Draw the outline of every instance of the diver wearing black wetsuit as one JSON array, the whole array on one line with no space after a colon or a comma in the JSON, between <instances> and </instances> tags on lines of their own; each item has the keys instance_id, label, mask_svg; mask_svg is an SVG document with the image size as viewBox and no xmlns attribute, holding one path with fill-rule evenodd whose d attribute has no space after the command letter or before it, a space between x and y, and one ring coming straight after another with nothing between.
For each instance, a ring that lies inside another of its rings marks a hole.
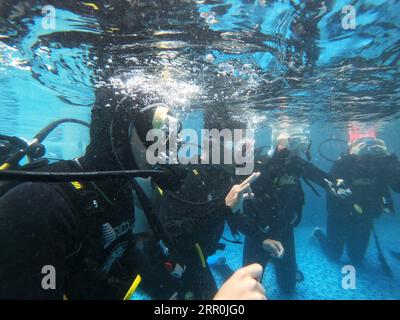
<instances>
[{"instance_id":1,"label":"diver wearing black wetsuit","mask_svg":"<svg viewBox=\"0 0 400 320\"><path fill-rule=\"evenodd\" d=\"M231 174L221 168L210 166L200 166L191 169L182 188L176 194L168 193L161 202L160 218L162 216L165 229L176 244L179 256L188 269L182 280L185 287L194 291L200 297L208 299L214 295L217 288L206 261L208 257L212 255L218 250L223 250L224 246L219 242L223 232L226 219L233 214L232 210L226 205L224 200L233 184L233 179ZM174 196L196 203L202 202L207 204L201 205L178 204Z\"/></svg>"},{"instance_id":2,"label":"diver wearing black wetsuit","mask_svg":"<svg viewBox=\"0 0 400 320\"><path fill-rule=\"evenodd\" d=\"M122 259L129 248L134 221L133 189L131 185L131 178L100 181L95 184L88 182L58 184L40 183L23 183L14 187L0 198L0 258L2 266L0 273L0 298L62 298L64 294L70 299L99 298L107 298L122 299L135 276L130 264L127 274L122 266ZM75 161L67 161L49 165L39 170L46 171L61 171L66 172L116 170L121 170L121 166L130 169L137 169L130 146L129 130L132 113L128 112L135 103L129 100L124 101L127 113L117 113L116 109L123 97L114 100L113 93L98 88L96 92L96 102L92 114L91 141L85 156ZM66 8L81 14L99 18L100 25L106 31L112 22L116 34L130 34L134 31L145 29L150 21L159 27L170 24L161 8L172 4L179 5L182 1L177 0L165 1L92 1L87 4L77 1L38 1L3 1L0 5L6 17L25 14L28 9L34 14L41 16L41 5L53 4L57 8ZM105 32L90 52L99 58L98 66L104 66L112 55L106 50L120 39L110 32ZM43 290L41 283L44 276L41 271L45 265L54 265L56 272L56 290ZM116 76L116 69L121 71L128 60L124 58L118 66L119 60L109 69L102 69L95 75L107 84L109 76ZM49 42L60 37L65 37L69 34L57 32L44 36ZM158 15L160 19L147 19Z\"/></svg>"},{"instance_id":3,"label":"diver wearing black wetsuit","mask_svg":"<svg viewBox=\"0 0 400 320\"><path fill-rule=\"evenodd\" d=\"M0 259L2 263L0 278L0 298L13 299L61 299L64 295L69 299L122 299L136 276L132 264L124 261L128 247L132 244L132 231L134 223L134 211L132 178L113 178L95 182L49 183L22 183L12 188L0 198ZM138 168L132 153L131 131L140 132L139 128L151 127L154 110L145 113L134 112L135 101L128 100L114 101L111 90L98 90L97 95L97 102L92 112L91 141L84 156L74 161L62 161L42 167L37 171L54 172L105 171ZM50 290L43 289L42 280L45 275L41 269L46 266L54 266L56 273L55 288ZM102 107L106 103L117 107Z\"/></svg>"},{"instance_id":4,"label":"diver wearing black wetsuit","mask_svg":"<svg viewBox=\"0 0 400 320\"><path fill-rule=\"evenodd\" d=\"M281 150L277 148L272 158L262 165L260 178L251 186L255 195L254 199L245 203L243 215L237 215L236 223L240 230L246 235L243 258L243 266L256 262L266 266L272 255L263 248L263 240L272 239L281 243L284 249L284 258L273 260L279 285L282 290L289 293L295 288L297 269L295 252L294 227L300 223L304 201L304 193L301 186L300 179L309 180L326 189L327 185L325 179L330 179L329 175L285 148Z\"/></svg>"},{"instance_id":5,"label":"diver wearing black wetsuit","mask_svg":"<svg viewBox=\"0 0 400 320\"><path fill-rule=\"evenodd\" d=\"M330 174L335 177L343 178L352 191L353 195L347 199L343 200L328 196L327 203L328 216L327 221L327 233L326 237L318 228L314 233L328 256L335 260L340 258L346 244L348 256L355 265L363 260L369 241L374 219L379 217L382 212L393 213L394 209L390 193L390 189L396 192L400 192L400 163L396 156L388 153L383 141L372 139L361 139L354 144L352 151L338 159L334 164ZM360 149L360 145L365 149L370 148L370 152L360 152L366 154L356 154L353 149Z\"/></svg>"},{"instance_id":6,"label":"diver wearing black wetsuit","mask_svg":"<svg viewBox=\"0 0 400 320\"><path fill-rule=\"evenodd\" d=\"M154 211L163 227L167 239L170 252L168 256L160 257L159 247L150 240L144 243L147 247L146 254L142 258L136 253L136 257L147 263L136 262L142 266L141 274L153 274L152 278L143 276L151 281L142 284L143 289L158 299L167 299L173 296L178 299L211 299L217 291L217 286L207 264L207 257L212 255L219 249L223 249L219 241L223 233L225 219L232 215L232 210L226 205L224 200L226 195L233 184L230 173L212 166L192 165L180 190L173 193L159 190L156 197ZM185 270L173 280L173 268L177 265Z\"/></svg>"}]
</instances>

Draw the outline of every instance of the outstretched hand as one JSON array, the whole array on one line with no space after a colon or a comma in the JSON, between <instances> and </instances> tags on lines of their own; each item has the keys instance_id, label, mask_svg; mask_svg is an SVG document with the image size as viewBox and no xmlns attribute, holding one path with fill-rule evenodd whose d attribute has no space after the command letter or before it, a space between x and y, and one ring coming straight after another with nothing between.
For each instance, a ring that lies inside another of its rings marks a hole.
<instances>
[{"instance_id":1,"label":"outstretched hand","mask_svg":"<svg viewBox=\"0 0 400 320\"><path fill-rule=\"evenodd\" d=\"M281 243L281 242L275 240L269 239L267 239L263 241L263 247L267 252L271 253L271 256L278 259L282 259L285 253L284 248Z\"/></svg>"},{"instance_id":2,"label":"outstretched hand","mask_svg":"<svg viewBox=\"0 0 400 320\"><path fill-rule=\"evenodd\" d=\"M248 200L254 198L254 194L251 189L251 184L260 176L260 172L255 172L246 179L241 183L233 186L227 195L225 199L225 203L234 213L240 209L243 200Z\"/></svg>"},{"instance_id":3,"label":"outstretched hand","mask_svg":"<svg viewBox=\"0 0 400 320\"><path fill-rule=\"evenodd\" d=\"M328 185L329 191L335 196L341 199L345 199L349 198L352 194L352 192L350 188L346 186L343 180L342 179L338 179L337 178L336 183L332 183L332 182L326 179L325 180Z\"/></svg>"},{"instance_id":4,"label":"outstretched hand","mask_svg":"<svg viewBox=\"0 0 400 320\"><path fill-rule=\"evenodd\" d=\"M267 300L266 295L264 287L260 284L260 280L263 272L263 268L258 264L253 264L246 267L240 269L233 274L223 285L218 292L214 298L214 300Z\"/></svg>"}]
</instances>

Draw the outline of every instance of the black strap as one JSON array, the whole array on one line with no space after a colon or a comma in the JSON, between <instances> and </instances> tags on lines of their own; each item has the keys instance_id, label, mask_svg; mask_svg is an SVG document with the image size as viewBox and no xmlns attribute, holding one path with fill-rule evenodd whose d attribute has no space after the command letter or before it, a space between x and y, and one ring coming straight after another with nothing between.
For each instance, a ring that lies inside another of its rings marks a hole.
<instances>
[{"instance_id":1,"label":"black strap","mask_svg":"<svg viewBox=\"0 0 400 320\"><path fill-rule=\"evenodd\" d=\"M226 238L226 237L223 236L220 238L228 242L235 244L243 244L243 241L235 240L231 240ZM223 250L226 248L224 247L225 248L221 250Z\"/></svg>"},{"instance_id":2,"label":"black strap","mask_svg":"<svg viewBox=\"0 0 400 320\"><path fill-rule=\"evenodd\" d=\"M134 178L132 184L135 191L139 199L141 205L152 230L155 236L159 240L166 241L169 243L165 243L169 246L170 242L159 220L153 212L153 206L150 199L147 196L137 181Z\"/></svg>"},{"instance_id":3,"label":"black strap","mask_svg":"<svg viewBox=\"0 0 400 320\"><path fill-rule=\"evenodd\" d=\"M230 230L232 236L234 240L227 239L226 237L222 236L221 238L226 241L231 243L238 244L243 244L242 240L241 242L240 240L241 238L236 221L233 220L228 218L229 219L226 219L227 224Z\"/></svg>"}]
</instances>

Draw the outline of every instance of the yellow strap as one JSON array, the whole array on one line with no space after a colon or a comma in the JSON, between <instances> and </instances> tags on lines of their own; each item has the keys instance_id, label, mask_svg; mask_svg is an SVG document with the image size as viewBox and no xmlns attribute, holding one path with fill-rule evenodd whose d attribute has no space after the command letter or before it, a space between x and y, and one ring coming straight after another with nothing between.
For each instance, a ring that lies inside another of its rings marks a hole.
<instances>
[{"instance_id":1,"label":"yellow strap","mask_svg":"<svg viewBox=\"0 0 400 320\"><path fill-rule=\"evenodd\" d=\"M93 8L93 9L98 11L99 9L97 5L93 3L85 2L82 3L82 4L89 7Z\"/></svg>"},{"instance_id":2,"label":"yellow strap","mask_svg":"<svg viewBox=\"0 0 400 320\"><path fill-rule=\"evenodd\" d=\"M140 275L137 275L130 288L126 294L123 300L130 300L140 283L142 279Z\"/></svg>"},{"instance_id":3,"label":"yellow strap","mask_svg":"<svg viewBox=\"0 0 400 320\"><path fill-rule=\"evenodd\" d=\"M71 183L75 189L79 190L83 188L82 184L80 182L76 181L72 181Z\"/></svg>"},{"instance_id":4,"label":"yellow strap","mask_svg":"<svg viewBox=\"0 0 400 320\"><path fill-rule=\"evenodd\" d=\"M201 263L202 266L205 270L206 266L206 263L204 255L200 246L199 243L196 243L195 246L199 256Z\"/></svg>"},{"instance_id":5,"label":"yellow strap","mask_svg":"<svg viewBox=\"0 0 400 320\"><path fill-rule=\"evenodd\" d=\"M163 196L163 190L159 187L157 185L157 189L161 196Z\"/></svg>"},{"instance_id":6,"label":"yellow strap","mask_svg":"<svg viewBox=\"0 0 400 320\"><path fill-rule=\"evenodd\" d=\"M67 298L66 294L63 295L63 300L68 300L68 296Z\"/></svg>"},{"instance_id":7,"label":"yellow strap","mask_svg":"<svg viewBox=\"0 0 400 320\"><path fill-rule=\"evenodd\" d=\"M9 163L4 163L4 164L0 166L0 170L8 170L6 169L10 168L11 164Z\"/></svg>"}]
</instances>

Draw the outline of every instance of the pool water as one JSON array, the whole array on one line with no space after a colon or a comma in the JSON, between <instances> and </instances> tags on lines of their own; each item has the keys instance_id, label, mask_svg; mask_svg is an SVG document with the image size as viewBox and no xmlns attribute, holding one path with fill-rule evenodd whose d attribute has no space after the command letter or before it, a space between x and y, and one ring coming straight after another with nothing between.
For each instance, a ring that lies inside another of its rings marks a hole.
<instances>
[{"instance_id":1,"label":"pool water","mask_svg":"<svg viewBox=\"0 0 400 320\"><path fill-rule=\"evenodd\" d=\"M307 130L312 141L312 163L327 172L333 164L325 158L336 158L347 148L343 142L324 142L330 138L347 140L348 128L355 125L365 128L375 128L392 153L400 154L399 120L400 82L400 0L357 0L348 8L348 1L242 0L207 0L69 1L45 1L15 0L0 2L0 133L31 139L40 129L53 120L67 117L88 121L98 88L109 87L122 93L145 96L148 103L161 100L174 107L183 120L184 127L199 130L205 123L209 125L221 123L228 118L255 130L256 147L270 147L279 129ZM342 267L350 263L345 255L339 263L330 262L323 254L311 236L313 228L319 225L324 231L326 218L326 201L324 193L319 198L305 185L306 202L302 222L295 232L298 267L304 274L304 279L290 296L282 294L277 286L272 265L266 268L263 281L270 299L400 299L400 261L390 253L399 250L400 216L384 216L375 223L384 254L393 271L393 278L388 278L381 270L375 243L371 236L365 262L357 270L356 289L342 289ZM46 140L46 156L53 159L70 159L84 154L89 138L89 129L73 124L65 124L56 129ZM219 285L235 270L241 267L243 245L227 243L226 249L216 255L226 257L227 266L211 268ZM393 194L395 209L400 210L399 195ZM149 298L139 293L134 298L141 299ZM51 6L42 12L45 5ZM225 235L230 238L228 229Z\"/></svg>"}]
</instances>

